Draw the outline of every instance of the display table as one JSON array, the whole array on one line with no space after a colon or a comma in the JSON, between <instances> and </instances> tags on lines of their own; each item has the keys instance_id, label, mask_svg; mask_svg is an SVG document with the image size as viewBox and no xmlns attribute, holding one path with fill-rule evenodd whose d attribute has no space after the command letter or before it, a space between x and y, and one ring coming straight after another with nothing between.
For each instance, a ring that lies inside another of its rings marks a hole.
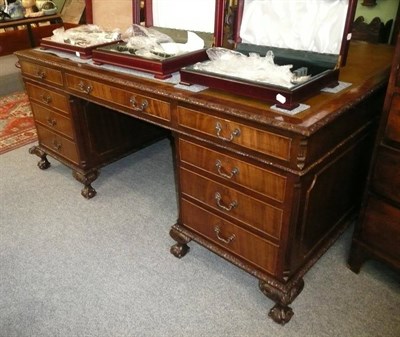
<instances>
[{"instance_id":1,"label":"display table","mask_svg":"<svg viewBox=\"0 0 400 337\"><path fill-rule=\"evenodd\" d=\"M35 117L40 143L30 151L40 156L39 167L48 168L48 155L71 167L77 178L84 183L86 190L93 190L91 184L98 175L98 168L118 156L100 157L109 148L100 145L109 141L120 145L124 143L124 137L118 138L120 134L133 134L126 123L106 123L103 119L105 110L109 119L127 118L172 131L176 162L176 180L179 204L179 217L169 233L177 243L170 250L177 257L183 257L189 249L188 244L191 239L258 278L261 291L276 303L269 314L276 322L283 324L289 321L293 314L290 304L304 287L303 276L333 243L357 214L368 168L376 126L379 119L393 51L391 46L352 42L346 67L340 71L340 81L351 83L350 87L337 93L320 93L304 102L311 107L296 115L276 112L263 102L209 89L196 93L177 87L174 83L157 80L66 59L36 50L25 50L17 53ZM56 188L62 188L62 180Z\"/></svg>"}]
</instances>

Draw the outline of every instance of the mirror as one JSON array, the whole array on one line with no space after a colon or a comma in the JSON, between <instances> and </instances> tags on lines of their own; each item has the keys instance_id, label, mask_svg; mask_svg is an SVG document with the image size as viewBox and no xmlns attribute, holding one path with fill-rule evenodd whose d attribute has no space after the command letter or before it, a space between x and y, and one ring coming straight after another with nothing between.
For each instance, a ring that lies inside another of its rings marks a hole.
<instances>
[{"instance_id":1,"label":"mirror","mask_svg":"<svg viewBox=\"0 0 400 337\"><path fill-rule=\"evenodd\" d=\"M215 33L215 15L217 8L223 8L223 1L226 1L231 4L232 0L129 0L120 0L117 2L110 2L102 0L85 0L86 8L86 23L91 24L96 24L105 29L111 29L118 28L124 31L133 23L138 23L145 20L146 26L162 27L211 33ZM131 13L131 15L122 15L119 13ZM222 22L217 24L222 27Z\"/></svg>"},{"instance_id":2,"label":"mirror","mask_svg":"<svg viewBox=\"0 0 400 337\"><path fill-rule=\"evenodd\" d=\"M135 16L137 11L134 7L136 2L132 0L104 1L105 0L85 0L86 10L86 23L91 24L95 24L100 26L105 29L113 29L118 28L122 31L125 31L131 24L135 22ZM131 13L131 15L121 15L121 13Z\"/></svg>"},{"instance_id":3,"label":"mirror","mask_svg":"<svg viewBox=\"0 0 400 337\"><path fill-rule=\"evenodd\" d=\"M215 27L215 22L216 4L217 0L144 0L145 14L145 22L146 26L150 26L201 32L214 33Z\"/></svg>"}]
</instances>

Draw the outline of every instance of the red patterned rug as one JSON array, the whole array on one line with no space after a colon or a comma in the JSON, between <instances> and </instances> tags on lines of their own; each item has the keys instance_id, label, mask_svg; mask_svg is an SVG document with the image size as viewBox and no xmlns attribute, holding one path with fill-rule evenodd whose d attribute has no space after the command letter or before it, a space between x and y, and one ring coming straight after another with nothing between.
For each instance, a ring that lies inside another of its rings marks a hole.
<instances>
[{"instance_id":1,"label":"red patterned rug","mask_svg":"<svg viewBox=\"0 0 400 337\"><path fill-rule=\"evenodd\" d=\"M0 154L7 152L37 140L37 136L31 109L27 94L24 92L18 92L7 96L0 97Z\"/></svg>"}]
</instances>

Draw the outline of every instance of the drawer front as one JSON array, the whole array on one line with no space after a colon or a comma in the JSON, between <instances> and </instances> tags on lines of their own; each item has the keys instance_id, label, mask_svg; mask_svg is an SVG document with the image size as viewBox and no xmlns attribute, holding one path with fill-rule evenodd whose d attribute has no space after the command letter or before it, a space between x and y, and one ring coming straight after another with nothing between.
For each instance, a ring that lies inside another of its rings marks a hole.
<instances>
[{"instance_id":1,"label":"drawer front","mask_svg":"<svg viewBox=\"0 0 400 337\"><path fill-rule=\"evenodd\" d=\"M182 223L187 227L221 247L245 260L255 266L272 275L276 275L277 264L278 260L279 246L278 246L255 235L187 201L183 200L181 206Z\"/></svg>"},{"instance_id":2,"label":"drawer front","mask_svg":"<svg viewBox=\"0 0 400 337\"><path fill-rule=\"evenodd\" d=\"M181 191L183 194L195 199L202 203L231 217L239 220L245 223L249 226L278 240L280 239L283 217L283 210L272 206L232 189L189 171L183 168L180 169Z\"/></svg>"},{"instance_id":3,"label":"drawer front","mask_svg":"<svg viewBox=\"0 0 400 337\"><path fill-rule=\"evenodd\" d=\"M389 115L387 124L386 129L386 137L387 137L391 140L397 142L400 149L400 96L398 93L394 93L392 97L392 98Z\"/></svg>"},{"instance_id":4,"label":"drawer front","mask_svg":"<svg viewBox=\"0 0 400 337\"><path fill-rule=\"evenodd\" d=\"M43 106L33 102L31 104L34 116L36 122L40 123L46 126L52 130L61 133L69 138L74 139L73 129L72 124L70 119Z\"/></svg>"},{"instance_id":5,"label":"drawer front","mask_svg":"<svg viewBox=\"0 0 400 337\"><path fill-rule=\"evenodd\" d=\"M101 99L130 109L135 112L146 115L150 115L169 122L171 119L171 114L170 103L160 100L137 94L134 92L124 90L98 82L75 76L70 74L66 74L66 82L69 89Z\"/></svg>"},{"instance_id":6,"label":"drawer front","mask_svg":"<svg viewBox=\"0 0 400 337\"><path fill-rule=\"evenodd\" d=\"M64 114L69 114L69 101L68 96L63 95L50 90L43 87L38 86L31 83L26 83L26 89L31 100L39 102L49 107L57 109L61 112L66 113Z\"/></svg>"},{"instance_id":7,"label":"drawer front","mask_svg":"<svg viewBox=\"0 0 400 337\"><path fill-rule=\"evenodd\" d=\"M257 129L243 124L220 118L193 110L178 106L178 122L180 126L191 129L196 132L200 132L221 140L225 143L230 143L239 145L264 154L286 161L290 161L291 142L290 138Z\"/></svg>"},{"instance_id":8,"label":"drawer front","mask_svg":"<svg viewBox=\"0 0 400 337\"><path fill-rule=\"evenodd\" d=\"M38 133L39 143L53 152L61 156L78 165L79 161L79 157L75 143L61 136L54 133L46 128L39 125L36 125Z\"/></svg>"},{"instance_id":9,"label":"drawer front","mask_svg":"<svg viewBox=\"0 0 400 337\"><path fill-rule=\"evenodd\" d=\"M60 86L63 86L63 81L62 72L59 70L26 61L20 61L21 69L23 75L27 75L45 83L48 83Z\"/></svg>"},{"instance_id":10,"label":"drawer front","mask_svg":"<svg viewBox=\"0 0 400 337\"><path fill-rule=\"evenodd\" d=\"M216 176L221 177L229 181L262 194L279 202L283 202L285 197L286 181L286 177L234 158L209 149L185 140L179 139L179 153L181 161L197 167L210 173Z\"/></svg>"},{"instance_id":11,"label":"drawer front","mask_svg":"<svg viewBox=\"0 0 400 337\"><path fill-rule=\"evenodd\" d=\"M397 260L400 259L400 209L396 208L377 199L370 195L367 204L366 212L362 229L362 239L372 245L396 258Z\"/></svg>"}]
</instances>

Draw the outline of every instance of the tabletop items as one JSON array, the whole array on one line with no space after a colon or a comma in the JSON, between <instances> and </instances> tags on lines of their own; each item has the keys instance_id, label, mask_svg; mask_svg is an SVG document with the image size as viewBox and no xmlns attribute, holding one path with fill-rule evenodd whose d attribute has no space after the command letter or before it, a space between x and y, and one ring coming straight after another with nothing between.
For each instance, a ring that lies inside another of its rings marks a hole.
<instances>
[{"instance_id":1,"label":"tabletop items","mask_svg":"<svg viewBox=\"0 0 400 337\"><path fill-rule=\"evenodd\" d=\"M0 3L0 21L26 18L43 16L44 15L55 15L58 11L57 5L53 1L49 0L4 0L3 3Z\"/></svg>"},{"instance_id":2,"label":"tabletop items","mask_svg":"<svg viewBox=\"0 0 400 337\"><path fill-rule=\"evenodd\" d=\"M264 101L282 109L292 110L324 88L337 86L341 67L345 65L356 5L356 0L317 0L286 2L274 0L238 0L234 23L234 48L227 49L223 46L227 7L225 0L208 0L200 2L193 0L172 0L168 2L160 0L144 0L145 20L134 14L132 25L119 36L95 25L95 35L90 24L62 32L55 30L53 36L42 40L41 46L71 52L82 58L91 58L96 65L106 64L133 69L153 74L155 78L164 80L179 72L181 85L189 86L196 84ZM133 0L133 9L140 8L141 1Z\"/></svg>"}]
</instances>

